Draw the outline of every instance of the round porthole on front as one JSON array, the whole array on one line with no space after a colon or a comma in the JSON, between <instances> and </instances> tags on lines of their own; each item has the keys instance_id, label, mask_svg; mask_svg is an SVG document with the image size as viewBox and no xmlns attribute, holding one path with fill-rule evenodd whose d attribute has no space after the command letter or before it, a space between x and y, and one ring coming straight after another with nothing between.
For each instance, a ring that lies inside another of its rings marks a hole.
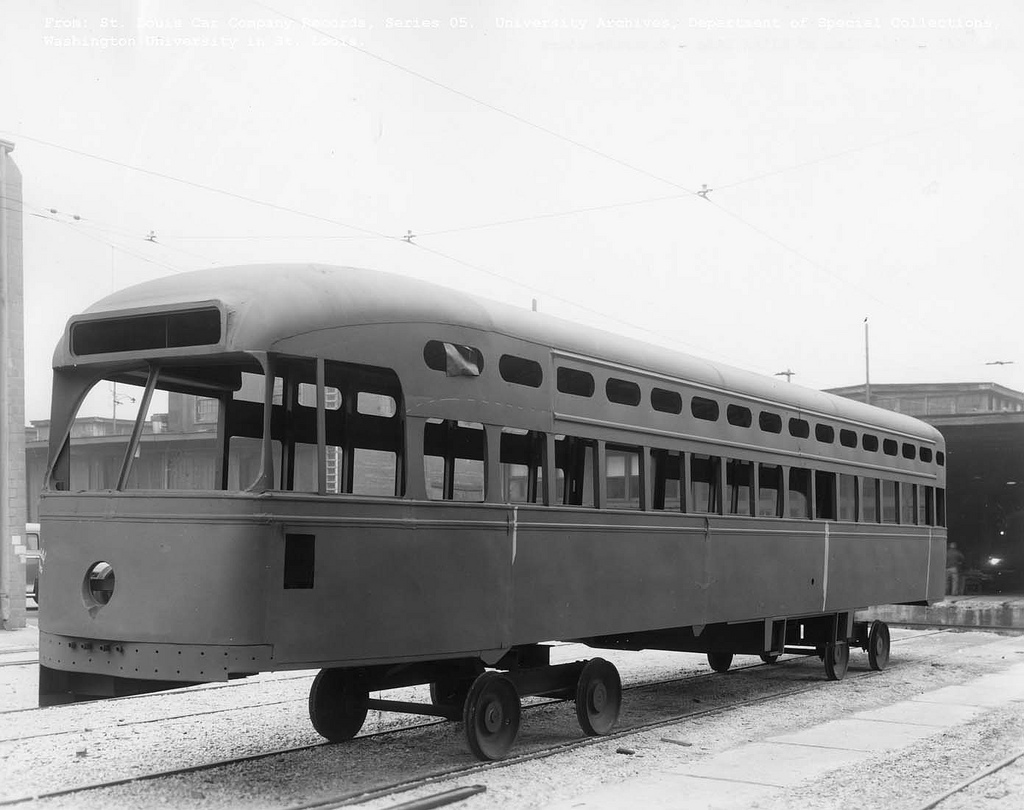
<instances>
[{"instance_id":1,"label":"round porthole on front","mask_svg":"<svg viewBox=\"0 0 1024 810\"><path fill-rule=\"evenodd\" d=\"M110 600L113 594L115 586L115 575L112 567L107 561L95 562L88 570L83 581L83 599L88 607L98 607L106 605Z\"/></svg>"}]
</instances>

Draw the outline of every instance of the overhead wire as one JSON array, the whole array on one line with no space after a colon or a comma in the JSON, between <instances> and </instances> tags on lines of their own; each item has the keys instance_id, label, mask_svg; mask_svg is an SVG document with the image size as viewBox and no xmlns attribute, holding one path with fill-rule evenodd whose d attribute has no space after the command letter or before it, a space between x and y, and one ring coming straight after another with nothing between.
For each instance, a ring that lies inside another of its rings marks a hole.
<instances>
[{"instance_id":1,"label":"overhead wire","mask_svg":"<svg viewBox=\"0 0 1024 810\"><path fill-rule=\"evenodd\" d=\"M177 183L271 209L339 226L384 239L398 239L399 237L388 235L375 230L359 226L340 220L307 212L245 195L138 166L111 159L106 157L9 130L1 130L7 135L22 139L48 147L91 159L150 176Z\"/></svg>"},{"instance_id":2,"label":"overhead wire","mask_svg":"<svg viewBox=\"0 0 1024 810\"><path fill-rule=\"evenodd\" d=\"M336 36L327 31L309 24L307 20L292 16L258 0L250 0L253 4L318 34L390 67L491 111L552 137L635 172L692 194L697 194L694 190L593 147L470 94L377 54L352 42Z\"/></svg>"}]
</instances>

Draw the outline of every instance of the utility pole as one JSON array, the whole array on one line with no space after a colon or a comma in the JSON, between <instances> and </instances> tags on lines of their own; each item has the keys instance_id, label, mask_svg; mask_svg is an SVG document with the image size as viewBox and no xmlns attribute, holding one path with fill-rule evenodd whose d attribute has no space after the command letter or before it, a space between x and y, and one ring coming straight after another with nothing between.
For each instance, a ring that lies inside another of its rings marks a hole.
<instances>
[{"instance_id":1,"label":"utility pole","mask_svg":"<svg viewBox=\"0 0 1024 810\"><path fill-rule=\"evenodd\" d=\"M787 382L791 382L791 377L797 374L793 371L787 368L787 370L775 373L774 377L775 376L783 376L787 378Z\"/></svg>"},{"instance_id":2,"label":"utility pole","mask_svg":"<svg viewBox=\"0 0 1024 810\"><path fill-rule=\"evenodd\" d=\"M869 345L869 328L868 317L864 317L864 324L865 346L865 400L866 404L870 404L871 399L870 378Z\"/></svg>"},{"instance_id":3,"label":"utility pole","mask_svg":"<svg viewBox=\"0 0 1024 810\"><path fill-rule=\"evenodd\" d=\"M25 583L23 561L26 550L24 536L26 516L24 429L23 278L22 272L21 195L21 174L8 155L15 148L13 143L0 139L0 273L0 628L7 630L25 627Z\"/></svg>"}]
</instances>

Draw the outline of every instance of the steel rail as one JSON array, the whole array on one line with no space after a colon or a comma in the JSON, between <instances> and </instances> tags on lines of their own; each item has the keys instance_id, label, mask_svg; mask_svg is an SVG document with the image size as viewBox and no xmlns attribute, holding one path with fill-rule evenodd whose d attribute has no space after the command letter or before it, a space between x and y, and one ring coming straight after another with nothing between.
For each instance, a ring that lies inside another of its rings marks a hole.
<instances>
[{"instance_id":1,"label":"steel rail","mask_svg":"<svg viewBox=\"0 0 1024 810\"><path fill-rule=\"evenodd\" d=\"M527 753L512 756L496 762L474 763L470 765L436 772L371 790L338 795L304 804L288 806L287 810L326 810L402 793L455 776L471 774L550 756L690 719L724 713L762 702L799 694L826 686L830 682L821 680L797 688L755 697L726 705L705 708L617 730L608 735L570 740ZM215 760L184 767L150 772L113 780L97 782L0 801L2 807L177 776L311 750L336 744L325 741L316 743ZM626 691L719 678L722 673L702 672L693 675L632 684L622 688ZM376 738L448 723L443 719L385 729L356 737L357 740ZM737 673L763 669L766 665L775 668L805 660L810 656L794 655L783 658L771 665L760 663L731 668L728 672ZM543 698L524 705L523 710L532 710L569 701L573 698ZM895 643L949 632L941 630L891 640ZM878 675L874 670L853 675L849 680ZM137 723L159 722L159 718ZM210 714L217 711L196 714Z\"/></svg>"}]
</instances>

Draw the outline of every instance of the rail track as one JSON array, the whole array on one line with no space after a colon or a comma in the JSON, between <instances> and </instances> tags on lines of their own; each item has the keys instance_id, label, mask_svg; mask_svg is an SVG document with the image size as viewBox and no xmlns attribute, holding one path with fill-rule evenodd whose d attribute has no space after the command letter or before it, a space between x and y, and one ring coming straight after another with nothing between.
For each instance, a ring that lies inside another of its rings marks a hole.
<instances>
[{"instance_id":1,"label":"rail track","mask_svg":"<svg viewBox=\"0 0 1024 810\"><path fill-rule=\"evenodd\" d=\"M603 736L578 738L532 748L496 762L476 762L442 769L366 789L355 790L301 804L287 806L287 810L308 810L348 806L401 794L454 777L467 776L572 751L688 720L724 714L749 706L824 688L829 683L822 678L809 682L791 683L790 687L740 699L732 699L723 704L663 715L652 721L631 723ZM34 801L64 797L141 782L164 779L290 755L335 745L325 741L213 760L184 767L151 771L136 775L0 800L0 807L12 806ZM702 672L685 676L652 680L622 686L625 692L698 682L723 678L720 673ZM372 739L387 738L411 731L447 725L449 721L432 719L428 721L408 723L361 735L344 746ZM795 665L807 660L807 656L787 656L771 665L760 663L732 667L728 676ZM118 724L119 727L215 714L297 701L289 700L257 705L205 711L145 720L130 724ZM532 712L572 700L563 698L534 698L524 700L523 712ZM892 639L893 644L951 632L945 628ZM880 671L849 672L846 681L880 676ZM939 657L922 661L932 663ZM54 736L63 732L36 736ZM227 683L213 688L226 688ZM28 736L14 739L32 739Z\"/></svg>"}]
</instances>

